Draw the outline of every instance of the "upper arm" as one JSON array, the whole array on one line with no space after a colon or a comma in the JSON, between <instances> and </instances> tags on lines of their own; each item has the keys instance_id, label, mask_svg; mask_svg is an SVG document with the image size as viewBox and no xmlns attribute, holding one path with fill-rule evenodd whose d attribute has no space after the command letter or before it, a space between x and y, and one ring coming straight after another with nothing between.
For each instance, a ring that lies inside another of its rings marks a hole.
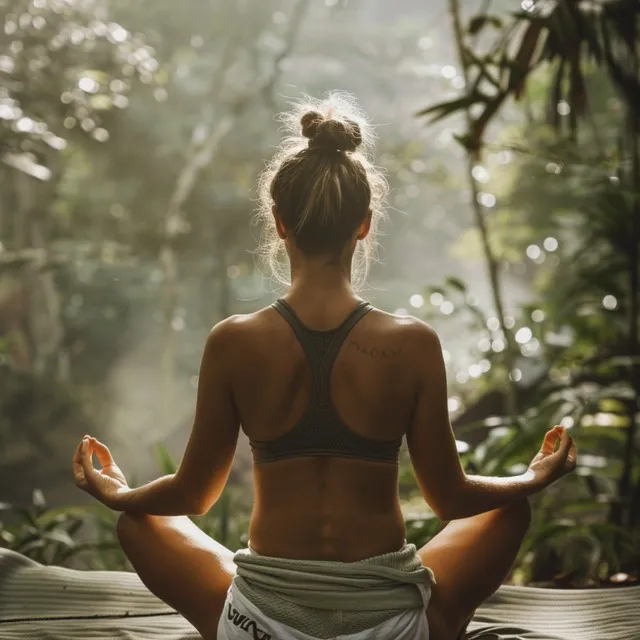
<instances>
[{"instance_id":1,"label":"upper arm","mask_svg":"<svg viewBox=\"0 0 640 640\"><path fill-rule=\"evenodd\" d=\"M183 458L176 473L177 480L197 512L203 512L209 509L220 496L226 484L234 456L239 433L240 421L234 400L230 379L231 349L238 328L233 316L216 325L209 334L205 345L200 368L195 415L192 429Z\"/></svg>"},{"instance_id":2,"label":"upper arm","mask_svg":"<svg viewBox=\"0 0 640 640\"><path fill-rule=\"evenodd\" d=\"M446 371L440 342L436 333L427 325L420 322L410 329L415 333L412 340L417 376L417 392L412 419L407 435L408 448L418 484L425 499L439 517L446 520L448 515L454 508L454 501L464 483L465 475L457 450L455 439L449 417Z\"/></svg>"}]
</instances>

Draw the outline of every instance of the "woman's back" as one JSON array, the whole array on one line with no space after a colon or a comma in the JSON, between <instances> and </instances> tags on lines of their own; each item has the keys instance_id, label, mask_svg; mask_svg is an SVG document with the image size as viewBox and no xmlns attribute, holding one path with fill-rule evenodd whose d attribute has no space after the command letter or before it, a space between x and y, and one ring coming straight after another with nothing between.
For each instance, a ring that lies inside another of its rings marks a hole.
<instances>
[{"instance_id":1,"label":"woman's back","mask_svg":"<svg viewBox=\"0 0 640 640\"><path fill-rule=\"evenodd\" d=\"M345 458L338 450L336 455L298 455L291 449L286 458L254 464L255 499L249 535L252 546L259 554L295 558L352 561L399 549L404 541L405 530L398 499L398 471L396 461L379 461L362 456ZM329 375L328 391L333 408L346 428L369 441L386 442L401 439L408 427L416 389L405 326L409 321L373 309L358 321L342 342ZM272 306L240 319L233 350L233 391L244 432L252 442L274 441L295 428L308 410L312 395L313 365L290 324ZM327 336L347 318L359 301L346 296L332 304L302 306L293 299L288 300L300 321L316 335Z\"/></svg>"},{"instance_id":2,"label":"woman's back","mask_svg":"<svg viewBox=\"0 0 640 640\"><path fill-rule=\"evenodd\" d=\"M550 430L526 473L508 478L469 477L462 468L448 414L446 374L440 341L432 329L415 318L399 318L377 310L357 298L351 283L354 261L366 267L373 255L375 231L387 185L368 155L372 135L357 112L334 100L287 116L291 131L260 180L263 252L279 275L278 258L286 251L291 271L287 300L246 316L235 316L218 323L207 339L201 364L194 425L178 472L132 491L105 445L86 437L73 458L78 485L114 508L129 512L118 520L118 536L131 562L151 590L194 623L205 639L238 640L249 633L262 638L393 638L397 640L440 640L459 637L474 609L503 582L531 518L526 497L575 468L576 447L564 431L559 451L554 451L561 429ZM187 518L156 518L160 515L205 513L221 497L233 460L240 428L249 436L254 455L255 498L249 534L251 548L233 553L204 534ZM398 450L404 434L420 491L440 519L452 521L420 550L407 543L398 497ZM94 446L104 468L98 475L90 463Z\"/></svg>"}]
</instances>

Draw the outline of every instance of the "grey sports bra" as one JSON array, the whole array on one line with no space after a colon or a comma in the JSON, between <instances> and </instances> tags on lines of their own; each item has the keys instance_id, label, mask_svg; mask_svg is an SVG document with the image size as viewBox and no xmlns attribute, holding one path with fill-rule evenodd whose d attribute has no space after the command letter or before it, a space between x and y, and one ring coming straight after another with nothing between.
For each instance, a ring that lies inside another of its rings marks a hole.
<instances>
[{"instance_id":1,"label":"grey sports bra","mask_svg":"<svg viewBox=\"0 0 640 640\"><path fill-rule=\"evenodd\" d=\"M360 319L373 308L369 303L362 301L337 328L329 330L317 330L306 327L286 301L279 299L272 306L279 312L292 328L310 364L312 380L309 404L303 415L296 425L280 437L268 441L250 440L255 463L264 463L289 458L305 456L328 456L354 458L396 463L402 438L385 441L370 440L352 431L341 419L330 396L330 378L334 362L342 345L350 332Z\"/></svg>"}]
</instances>

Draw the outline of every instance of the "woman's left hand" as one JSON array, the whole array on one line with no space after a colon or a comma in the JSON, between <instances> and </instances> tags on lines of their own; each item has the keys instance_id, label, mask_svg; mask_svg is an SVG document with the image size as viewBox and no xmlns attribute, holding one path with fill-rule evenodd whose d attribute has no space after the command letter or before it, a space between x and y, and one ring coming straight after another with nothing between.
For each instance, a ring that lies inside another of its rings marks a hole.
<instances>
[{"instance_id":1,"label":"woman's left hand","mask_svg":"<svg viewBox=\"0 0 640 640\"><path fill-rule=\"evenodd\" d=\"M73 460L74 477L77 486L91 495L107 506L115 510L119 510L119 501L129 489L125 476L116 464L107 446L90 436L85 436L77 448ZM95 469L93 465L93 453L95 452L102 469Z\"/></svg>"}]
</instances>

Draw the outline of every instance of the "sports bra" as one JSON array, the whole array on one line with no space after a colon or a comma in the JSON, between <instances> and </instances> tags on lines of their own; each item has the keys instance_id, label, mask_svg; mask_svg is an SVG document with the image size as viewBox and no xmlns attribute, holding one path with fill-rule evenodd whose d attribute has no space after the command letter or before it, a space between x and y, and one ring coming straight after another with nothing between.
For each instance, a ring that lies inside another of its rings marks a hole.
<instances>
[{"instance_id":1,"label":"sports bra","mask_svg":"<svg viewBox=\"0 0 640 640\"><path fill-rule=\"evenodd\" d=\"M367 301L360 302L339 326L330 330L317 330L306 327L288 303L279 298L272 306L279 312L291 327L300 343L311 368L311 387L309 403L301 419L283 435L271 440L250 440L255 463L265 463L288 458L307 456L328 456L390 462L397 462L402 437L385 441L375 441L364 437L351 430L340 417L330 396L330 379L333 365L341 347L353 328L373 307Z\"/></svg>"}]
</instances>

